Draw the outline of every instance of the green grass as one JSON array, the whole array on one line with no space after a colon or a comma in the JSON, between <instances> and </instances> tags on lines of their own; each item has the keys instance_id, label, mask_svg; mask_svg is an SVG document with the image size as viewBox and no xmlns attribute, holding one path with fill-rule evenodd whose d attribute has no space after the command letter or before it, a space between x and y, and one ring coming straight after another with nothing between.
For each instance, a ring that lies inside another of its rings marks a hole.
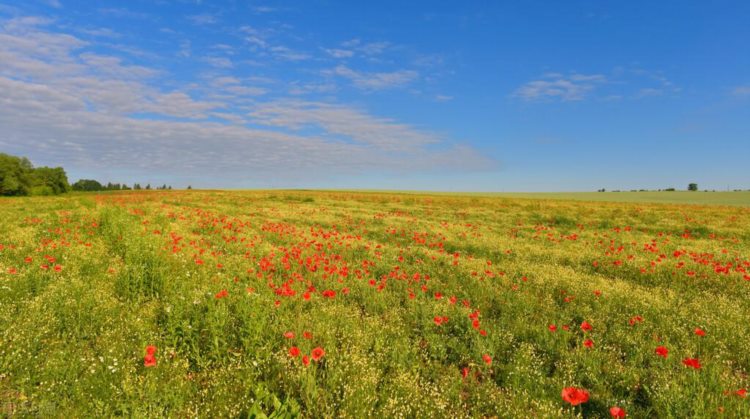
<instances>
[{"instance_id":1,"label":"green grass","mask_svg":"<svg viewBox=\"0 0 750 419\"><path fill-rule=\"evenodd\" d=\"M750 386L750 208L728 205L728 193L664 192L652 199L685 199L681 204L591 201L612 196L634 199L644 194L612 193L533 195L440 194L322 191L151 191L0 200L0 416L95 417L227 416L322 417L606 417L611 406L621 406L633 417L750 417L750 401L735 392ZM573 386L587 389L591 399L576 408L562 400L561 390ZM148 345L156 346L156 367L143 364ZM705 196L720 197L714 205L686 205ZM326 352L322 359L303 364L317 346ZM702 367L695 370L682 364L686 358L699 358ZM667 359L655 355L658 345L669 349ZM594 326L590 332L580 329L584 320ZM291 347L298 347L301 356L289 356Z\"/></svg>"}]
</instances>

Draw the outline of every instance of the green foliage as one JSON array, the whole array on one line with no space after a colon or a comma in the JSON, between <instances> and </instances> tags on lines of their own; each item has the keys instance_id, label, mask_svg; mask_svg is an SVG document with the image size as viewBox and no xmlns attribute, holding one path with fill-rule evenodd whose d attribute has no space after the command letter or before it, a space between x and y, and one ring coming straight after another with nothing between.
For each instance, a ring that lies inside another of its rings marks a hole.
<instances>
[{"instance_id":1,"label":"green foliage","mask_svg":"<svg viewBox=\"0 0 750 419\"><path fill-rule=\"evenodd\" d=\"M62 167L51 168L47 167L40 167L33 169L31 176L32 180L32 195L34 195L33 188L37 188L47 193L40 193L44 195L57 195L67 192L71 189L65 172Z\"/></svg>"},{"instance_id":2,"label":"green foliage","mask_svg":"<svg viewBox=\"0 0 750 419\"><path fill-rule=\"evenodd\" d=\"M0 153L0 195L13 196L17 196L28 195L32 186L31 174L33 167L27 159L17 157L2 153Z\"/></svg>"},{"instance_id":3,"label":"green foliage","mask_svg":"<svg viewBox=\"0 0 750 419\"><path fill-rule=\"evenodd\" d=\"M696 183L690 183L688 186L688 191L697 191L698 189L698 184Z\"/></svg>"},{"instance_id":4,"label":"green foliage","mask_svg":"<svg viewBox=\"0 0 750 419\"><path fill-rule=\"evenodd\" d=\"M47 167L42 167L34 168L28 159L21 157L17 157L2 153L0 153L0 195L12 196L37 195L57 195L67 192L70 188L65 171L60 167L53 168Z\"/></svg>"},{"instance_id":5,"label":"green foliage","mask_svg":"<svg viewBox=\"0 0 750 419\"><path fill-rule=\"evenodd\" d=\"M104 186L96 180L88 179L80 179L72 185L72 189L76 191L99 191L104 190Z\"/></svg>"}]
</instances>

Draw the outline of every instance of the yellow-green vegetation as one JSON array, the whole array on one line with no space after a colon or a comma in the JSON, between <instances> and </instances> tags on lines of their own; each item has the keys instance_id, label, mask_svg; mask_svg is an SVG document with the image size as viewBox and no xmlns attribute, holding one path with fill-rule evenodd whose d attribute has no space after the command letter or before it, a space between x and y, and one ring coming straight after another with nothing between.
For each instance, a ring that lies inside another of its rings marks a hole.
<instances>
[{"instance_id":1,"label":"yellow-green vegetation","mask_svg":"<svg viewBox=\"0 0 750 419\"><path fill-rule=\"evenodd\" d=\"M3 415L91 417L124 416L485 417L609 416L614 406L636 417L749 417L750 403L744 391L750 384L750 207L538 200L494 197L342 192L173 192L132 192L0 200L0 408ZM581 388L573 399L563 388Z\"/></svg>"}]
</instances>

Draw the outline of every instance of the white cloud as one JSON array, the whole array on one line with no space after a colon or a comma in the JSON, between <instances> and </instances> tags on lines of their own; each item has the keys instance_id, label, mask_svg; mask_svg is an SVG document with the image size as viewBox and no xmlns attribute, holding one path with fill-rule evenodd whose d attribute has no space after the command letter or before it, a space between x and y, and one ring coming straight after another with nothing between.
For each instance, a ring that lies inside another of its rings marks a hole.
<instances>
[{"instance_id":1,"label":"white cloud","mask_svg":"<svg viewBox=\"0 0 750 419\"><path fill-rule=\"evenodd\" d=\"M277 42L272 42L272 38L276 35L276 31L268 29L260 29L247 25L240 27L240 31L246 34L243 39L249 44L251 49L262 56L267 55L283 61L300 61L312 58L309 54L302 52L296 51L286 46L281 45Z\"/></svg>"},{"instance_id":2,"label":"white cloud","mask_svg":"<svg viewBox=\"0 0 750 419\"><path fill-rule=\"evenodd\" d=\"M249 114L258 123L272 126L285 127L295 130L299 130L311 126L317 126L329 133L342 136L357 142L374 146L379 149L392 151L401 150L414 150L425 145L438 143L442 140L435 135L417 130L407 124L401 124L389 119L374 117L362 111L345 106L316 102L293 100L285 100L263 104Z\"/></svg>"},{"instance_id":3,"label":"white cloud","mask_svg":"<svg viewBox=\"0 0 750 419\"><path fill-rule=\"evenodd\" d=\"M329 55L335 58L349 58L353 56L354 56L354 51L350 50L340 49L332 48L334 49L324 49L326 48L322 49Z\"/></svg>"},{"instance_id":4,"label":"white cloud","mask_svg":"<svg viewBox=\"0 0 750 419\"><path fill-rule=\"evenodd\" d=\"M356 49L366 55L377 55L383 53L386 49L390 47L390 42L370 42L372 43L363 44L357 47Z\"/></svg>"},{"instance_id":5,"label":"white cloud","mask_svg":"<svg viewBox=\"0 0 750 419\"><path fill-rule=\"evenodd\" d=\"M739 96L743 97L746 96L750 96L750 85L745 85L741 86L737 86L732 89L731 93L735 96Z\"/></svg>"},{"instance_id":6,"label":"white cloud","mask_svg":"<svg viewBox=\"0 0 750 419\"><path fill-rule=\"evenodd\" d=\"M517 89L511 96L528 102L539 101L580 101L586 99L595 99L600 101L611 102L626 99L643 99L677 94L682 90L660 72L637 68L616 67L608 75L571 73L566 75L561 73L551 72L545 74L537 80L530 81Z\"/></svg>"},{"instance_id":7,"label":"white cloud","mask_svg":"<svg viewBox=\"0 0 750 419\"><path fill-rule=\"evenodd\" d=\"M192 51L191 42L188 40L184 40L180 42L179 47L177 54L177 56L184 58L188 58L192 56Z\"/></svg>"},{"instance_id":8,"label":"white cloud","mask_svg":"<svg viewBox=\"0 0 750 419\"><path fill-rule=\"evenodd\" d=\"M644 98L657 96L661 96L665 93L663 89L648 87L650 88L642 88L637 91L634 97L637 98Z\"/></svg>"},{"instance_id":9,"label":"white cloud","mask_svg":"<svg viewBox=\"0 0 750 419\"><path fill-rule=\"evenodd\" d=\"M128 64L124 58L100 53L83 52L88 43L75 37L42 29L48 19L23 18L2 23L0 31L0 146L4 151L58 163L73 172L102 173L113 170L147 173L162 172L182 176L216 176L219 166L223 176L262 181L270 177L307 180L312 172L320 176L350 173L417 171L462 169L475 170L491 166L494 162L468 147L448 144L444 138L391 119L371 115L365 111L338 104L292 100L259 101L258 96L268 93L268 88L255 86L267 79L223 75L210 78L206 89L197 83L182 83L153 68ZM382 88L401 85L415 79L418 75L405 72L367 74L343 70L345 76L364 88ZM313 89L312 85L300 84L300 88ZM171 89L163 89L166 79Z\"/></svg>"},{"instance_id":10,"label":"white cloud","mask_svg":"<svg viewBox=\"0 0 750 419\"><path fill-rule=\"evenodd\" d=\"M107 28L94 28L90 29L79 29L78 32L82 33L96 37L117 38L121 38L121 34L111 29Z\"/></svg>"},{"instance_id":11,"label":"white cloud","mask_svg":"<svg viewBox=\"0 0 750 419\"><path fill-rule=\"evenodd\" d=\"M223 57L204 57L201 59L213 67L225 69L230 69L234 67L232 62L230 59Z\"/></svg>"},{"instance_id":12,"label":"white cloud","mask_svg":"<svg viewBox=\"0 0 750 419\"><path fill-rule=\"evenodd\" d=\"M356 87L365 90L381 90L402 87L412 82L417 79L419 75L416 71L408 70L402 70L391 72L377 72L371 73L363 72L359 72L343 65L339 65L333 69L324 71L324 74L340 76L350 80Z\"/></svg>"},{"instance_id":13,"label":"white cloud","mask_svg":"<svg viewBox=\"0 0 750 419\"><path fill-rule=\"evenodd\" d=\"M363 43L358 39L353 39L340 43L341 48L322 48L323 51L330 56L338 59L351 58L357 56L365 58L371 61L377 61L378 59L374 57L384 53L387 49L392 48L392 44L384 41L377 42Z\"/></svg>"},{"instance_id":14,"label":"white cloud","mask_svg":"<svg viewBox=\"0 0 750 419\"><path fill-rule=\"evenodd\" d=\"M542 79L528 82L516 90L512 95L525 101L553 100L568 101L578 101L582 100L599 85L607 81L605 76L598 74L589 75L577 74L573 74L567 77L561 74L555 73L549 73L544 75Z\"/></svg>"},{"instance_id":15,"label":"white cloud","mask_svg":"<svg viewBox=\"0 0 750 419\"><path fill-rule=\"evenodd\" d=\"M277 11L278 9L272 7L266 6L257 6L252 8L253 11L257 13L269 13Z\"/></svg>"},{"instance_id":16,"label":"white cloud","mask_svg":"<svg viewBox=\"0 0 750 419\"><path fill-rule=\"evenodd\" d=\"M196 15L190 15L185 17L196 25L209 25L214 24L218 22L218 17L214 15L210 14L200 14Z\"/></svg>"},{"instance_id":17,"label":"white cloud","mask_svg":"<svg viewBox=\"0 0 750 419\"><path fill-rule=\"evenodd\" d=\"M137 12L132 11L126 8L101 8L97 10L100 12L98 13L110 16L119 18L134 19L147 19L151 17L151 16L145 13Z\"/></svg>"},{"instance_id":18,"label":"white cloud","mask_svg":"<svg viewBox=\"0 0 750 419\"><path fill-rule=\"evenodd\" d=\"M308 59L311 57L308 54L295 51L287 47L283 46L272 46L267 49L276 57L284 60L291 61L299 61Z\"/></svg>"},{"instance_id":19,"label":"white cloud","mask_svg":"<svg viewBox=\"0 0 750 419\"><path fill-rule=\"evenodd\" d=\"M303 83L295 82L291 84L289 90L289 94L294 95L317 94L325 94L337 92L338 88L334 83Z\"/></svg>"}]
</instances>

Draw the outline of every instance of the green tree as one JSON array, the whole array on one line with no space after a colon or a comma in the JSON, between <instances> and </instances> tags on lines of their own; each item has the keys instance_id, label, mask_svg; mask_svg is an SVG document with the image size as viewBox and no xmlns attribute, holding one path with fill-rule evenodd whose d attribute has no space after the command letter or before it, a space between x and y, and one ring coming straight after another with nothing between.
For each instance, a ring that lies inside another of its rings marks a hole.
<instances>
[{"instance_id":1,"label":"green tree","mask_svg":"<svg viewBox=\"0 0 750 419\"><path fill-rule=\"evenodd\" d=\"M697 191L698 189L698 184L696 183L690 183L688 186L688 191Z\"/></svg>"},{"instance_id":2,"label":"green tree","mask_svg":"<svg viewBox=\"0 0 750 419\"><path fill-rule=\"evenodd\" d=\"M86 179L80 179L72 185L72 189L78 191L100 191L104 189L104 186L96 180Z\"/></svg>"},{"instance_id":3,"label":"green tree","mask_svg":"<svg viewBox=\"0 0 750 419\"><path fill-rule=\"evenodd\" d=\"M32 184L31 174L33 167L29 160L25 158L8 155L0 152L0 195L13 196L18 196L29 195Z\"/></svg>"},{"instance_id":4,"label":"green tree","mask_svg":"<svg viewBox=\"0 0 750 419\"><path fill-rule=\"evenodd\" d=\"M55 195L65 193L70 190L70 186L68 182L67 175L62 167L51 168L49 167L39 167L31 170L31 193L34 195Z\"/></svg>"}]
</instances>

